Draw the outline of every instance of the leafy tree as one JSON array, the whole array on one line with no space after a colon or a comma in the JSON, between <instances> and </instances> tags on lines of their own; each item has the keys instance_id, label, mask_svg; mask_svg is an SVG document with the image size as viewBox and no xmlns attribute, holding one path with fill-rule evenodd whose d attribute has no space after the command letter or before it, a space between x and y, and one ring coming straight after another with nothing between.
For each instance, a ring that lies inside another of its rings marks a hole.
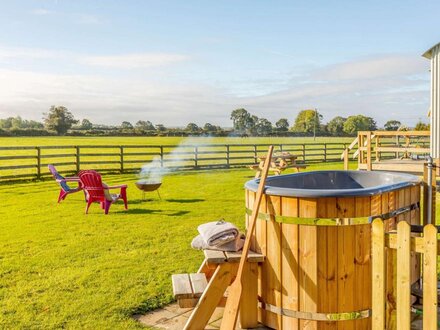
<instances>
[{"instance_id":1,"label":"leafy tree","mask_svg":"<svg viewBox=\"0 0 440 330\"><path fill-rule=\"evenodd\" d=\"M213 125L210 123L205 123L205 124L203 128L204 131L207 132L213 132L217 131L217 126Z\"/></svg>"},{"instance_id":2,"label":"leafy tree","mask_svg":"<svg viewBox=\"0 0 440 330\"><path fill-rule=\"evenodd\" d=\"M359 131L363 131L376 130L377 128L376 123L373 118L361 115L356 115L352 116L349 116L345 122L343 128L344 132L348 134L354 134Z\"/></svg>"},{"instance_id":3,"label":"leafy tree","mask_svg":"<svg viewBox=\"0 0 440 330\"><path fill-rule=\"evenodd\" d=\"M230 118L233 122L234 131L235 130L241 132L245 132L252 129L254 126L256 121L256 117L251 115L248 111L243 108L241 108L233 111L232 112Z\"/></svg>"},{"instance_id":4,"label":"leafy tree","mask_svg":"<svg viewBox=\"0 0 440 330\"><path fill-rule=\"evenodd\" d=\"M281 118L275 123L276 129L279 132L287 132L289 127L289 123L287 119L285 118Z\"/></svg>"},{"instance_id":5,"label":"leafy tree","mask_svg":"<svg viewBox=\"0 0 440 330\"><path fill-rule=\"evenodd\" d=\"M295 120L294 127L293 125L292 131L296 132L309 133L313 132L315 128L317 132L318 132L320 128L322 116L318 111L314 110L304 110L300 111Z\"/></svg>"},{"instance_id":6,"label":"leafy tree","mask_svg":"<svg viewBox=\"0 0 440 330\"><path fill-rule=\"evenodd\" d=\"M401 122L397 120L390 120L386 122L384 126L385 130L390 131L397 131L401 125Z\"/></svg>"},{"instance_id":7,"label":"leafy tree","mask_svg":"<svg viewBox=\"0 0 440 330\"><path fill-rule=\"evenodd\" d=\"M78 121L74 119L73 115L66 107L62 106L51 106L48 113L43 114L44 123L45 127L49 130L54 131L59 135L65 134L72 126L72 125L77 123Z\"/></svg>"},{"instance_id":8,"label":"leafy tree","mask_svg":"<svg viewBox=\"0 0 440 330\"><path fill-rule=\"evenodd\" d=\"M190 123L186 126L185 130L192 133L198 132L201 129L194 123Z\"/></svg>"},{"instance_id":9,"label":"leafy tree","mask_svg":"<svg viewBox=\"0 0 440 330\"><path fill-rule=\"evenodd\" d=\"M26 128L33 129L43 129L44 127L44 125L40 122L39 122L32 120L27 121L26 119Z\"/></svg>"},{"instance_id":10,"label":"leafy tree","mask_svg":"<svg viewBox=\"0 0 440 330\"><path fill-rule=\"evenodd\" d=\"M255 128L255 132L259 135L267 135L271 133L272 131L272 125L270 121L264 118L260 118L256 121Z\"/></svg>"},{"instance_id":11,"label":"leafy tree","mask_svg":"<svg viewBox=\"0 0 440 330\"><path fill-rule=\"evenodd\" d=\"M124 130L129 130L133 129L133 125L129 122L127 121L123 121L121 124L120 128Z\"/></svg>"},{"instance_id":12,"label":"leafy tree","mask_svg":"<svg viewBox=\"0 0 440 330\"><path fill-rule=\"evenodd\" d=\"M151 131L155 130L155 128L153 124L149 121L146 121L140 120L136 122L135 127L138 130L147 131Z\"/></svg>"},{"instance_id":13,"label":"leafy tree","mask_svg":"<svg viewBox=\"0 0 440 330\"><path fill-rule=\"evenodd\" d=\"M426 124L421 121L417 122L417 123L414 129L414 130L419 131L425 131L430 130L430 125L428 124Z\"/></svg>"},{"instance_id":14,"label":"leafy tree","mask_svg":"<svg viewBox=\"0 0 440 330\"><path fill-rule=\"evenodd\" d=\"M88 130L92 129L93 127L93 125L91 121L87 119L83 119L81 122L81 129Z\"/></svg>"},{"instance_id":15,"label":"leafy tree","mask_svg":"<svg viewBox=\"0 0 440 330\"><path fill-rule=\"evenodd\" d=\"M166 127L162 124L158 124L155 126L157 131L162 132L166 131Z\"/></svg>"},{"instance_id":16,"label":"leafy tree","mask_svg":"<svg viewBox=\"0 0 440 330\"><path fill-rule=\"evenodd\" d=\"M344 123L348 119L340 116L337 116L335 117L327 123L327 131L331 134L335 136L340 136L344 133L343 129Z\"/></svg>"}]
</instances>

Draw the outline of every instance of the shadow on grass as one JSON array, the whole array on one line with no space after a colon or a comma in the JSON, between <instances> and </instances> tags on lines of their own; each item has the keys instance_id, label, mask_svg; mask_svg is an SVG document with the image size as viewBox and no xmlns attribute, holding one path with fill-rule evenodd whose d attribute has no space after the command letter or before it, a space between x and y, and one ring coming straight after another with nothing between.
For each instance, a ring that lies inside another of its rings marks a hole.
<instances>
[{"instance_id":1,"label":"shadow on grass","mask_svg":"<svg viewBox=\"0 0 440 330\"><path fill-rule=\"evenodd\" d=\"M146 200L140 199L135 199L133 200L129 199L128 202L129 205L134 204L144 204L148 202L160 202L161 200L157 198L156 199L152 198L148 198L150 199L144 199Z\"/></svg>"},{"instance_id":2,"label":"shadow on grass","mask_svg":"<svg viewBox=\"0 0 440 330\"><path fill-rule=\"evenodd\" d=\"M182 210L173 212L173 211L152 210L152 209L131 208L127 209L129 210L123 210L114 212L114 213L125 214L133 214L137 215L142 214L151 214L169 216L181 216L190 213L190 211L186 211Z\"/></svg>"},{"instance_id":3,"label":"shadow on grass","mask_svg":"<svg viewBox=\"0 0 440 330\"><path fill-rule=\"evenodd\" d=\"M193 199L166 199L167 202L180 203L191 203L202 202L206 200L204 199L195 198Z\"/></svg>"}]
</instances>

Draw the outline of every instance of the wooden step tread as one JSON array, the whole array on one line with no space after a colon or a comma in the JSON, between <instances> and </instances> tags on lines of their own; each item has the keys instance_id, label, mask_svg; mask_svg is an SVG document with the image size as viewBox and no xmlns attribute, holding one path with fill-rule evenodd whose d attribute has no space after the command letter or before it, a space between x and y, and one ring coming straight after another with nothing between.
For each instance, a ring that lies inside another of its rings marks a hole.
<instances>
[{"instance_id":1,"label":"wooden step tread","mask_svg":"<svg viewBox=\"0 0 440 330\"><path fill-rule=\"evenodd\" d=\"M212 250L204 250L205 260L208 263L215 264L219 264L227 262L239 262L241 257L241 251L237 252L227 252ZM263 254L252 251L249 251L247 260L250 262L263 262L265 258Z\"/></svg>"},{"instance_id":2,"label":"wooden step tread","mask_svg":"<svg viewBox=\"0 0 440 330\"><path fill-rule=\"evenodd\" d=\"M176 274L172 275L172 279L173 293L176 299L193 298L200 298L207 285L207 281L206 277L204 273L192 273L190 274Z\"/></svg>"}]
</instances>

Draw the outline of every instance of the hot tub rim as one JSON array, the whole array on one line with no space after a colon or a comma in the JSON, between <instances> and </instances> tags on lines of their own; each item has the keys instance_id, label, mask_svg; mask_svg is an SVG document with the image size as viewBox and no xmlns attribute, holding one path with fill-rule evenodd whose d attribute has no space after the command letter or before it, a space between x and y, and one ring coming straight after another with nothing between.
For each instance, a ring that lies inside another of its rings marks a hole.
<instances>
[{"instance_id":1,"label":"hot tub rim","mask_svg":"<svg viewBox=\"0 0 440 330\"><path fill-rule=\"evenodd\" d=\"M341 170L323 170L321 171L317 171L296 173L279 176L270 176L267 180L264 193L268 195L291 197L320 198L321 197L357 197L378 195L407 187L420 185L422 180L418 177L414 175L400 172L382 171L379 173L394 175L398 175L408 179L397 183L383 185L366 188L342 189L311 189L289 188L270 186L270 179L283 177L288 178L294 176L301 176L316 172L322 173L337 172L345 172L358 173L360 172L351 170L347 171ZM255 192L257 191L260 178L247 181L244 185L245 189Z\"/></svg>"}]
</instances>

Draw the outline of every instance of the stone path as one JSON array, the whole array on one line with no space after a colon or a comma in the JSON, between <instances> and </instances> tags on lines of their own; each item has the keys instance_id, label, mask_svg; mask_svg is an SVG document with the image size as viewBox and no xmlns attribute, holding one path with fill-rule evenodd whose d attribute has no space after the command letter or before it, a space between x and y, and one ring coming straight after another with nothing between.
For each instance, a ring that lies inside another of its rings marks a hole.
<instances>
[{"instance_id":1,"label":"stone path","mask_svg":"<svg viewBox=\"0 0 440 330\"><path fill-rule=\"evenodd\" d=\"M192 308L180 308L176 302L172 304L168 305L163 308L152 311L144 315L135 315L134 318L144 325L156 329L182 330L192 312ZM220 327L222 317L224 309L223 307L218 307L213 314L205 330L218 330ZM262 326L256 329L259 330L270 329ZM238 327L235 329L242 329Z\"/></svg>"}]
</instances>

